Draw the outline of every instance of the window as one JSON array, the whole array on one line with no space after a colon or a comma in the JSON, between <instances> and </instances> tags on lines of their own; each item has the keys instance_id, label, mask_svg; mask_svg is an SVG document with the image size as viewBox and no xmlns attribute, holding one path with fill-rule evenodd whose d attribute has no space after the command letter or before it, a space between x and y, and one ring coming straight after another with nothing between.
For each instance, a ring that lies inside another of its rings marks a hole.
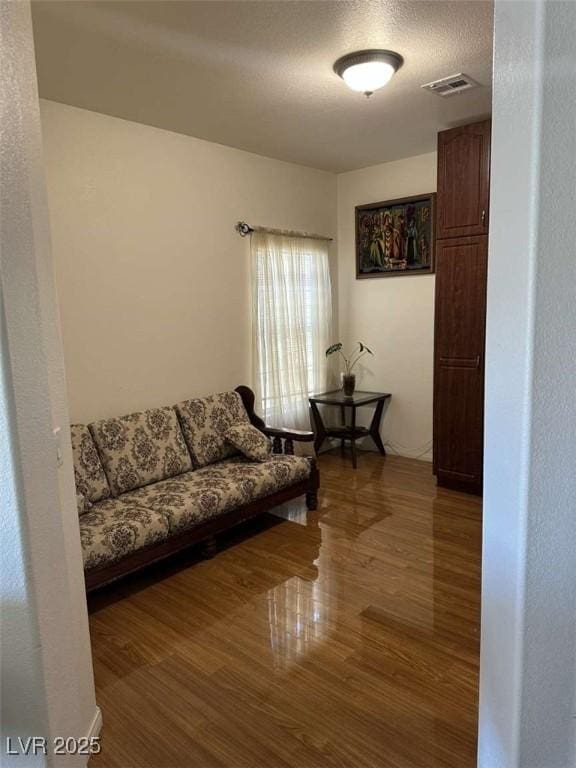
<instances>
[{"instance_id":1,"label":"window","mask_svg":"<svg viewBox=\"0 0 576 768\"><path fill-rule=\"evenodd\" d=\"M327 241L311 238L287 236L255 231L251 237L253 283L254 381L257 395L260 399L263 417L271 426L289 426L309 430L308 395L326 389L326 364L325 351L330 343L332 303Z\"/></svg>"}]
</instances>

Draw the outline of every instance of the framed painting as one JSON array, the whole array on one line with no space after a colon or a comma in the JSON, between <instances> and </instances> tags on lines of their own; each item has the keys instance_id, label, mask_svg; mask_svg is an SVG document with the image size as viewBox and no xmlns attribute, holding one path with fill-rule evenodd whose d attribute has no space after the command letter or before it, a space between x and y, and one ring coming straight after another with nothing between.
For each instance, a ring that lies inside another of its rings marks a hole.
<instances>
[{"instance_id":1,"label":"framed painting","mask_svg":"<svg viewBox=\"0 0 576 768\"><path fill-rule=\"evenodd\" d=\"M357 279L365 278L426 274L434 273L434 251L435 193L422 195L357 206L355 210L356 220L356 239Z\"/></svg>"}]
</instances>

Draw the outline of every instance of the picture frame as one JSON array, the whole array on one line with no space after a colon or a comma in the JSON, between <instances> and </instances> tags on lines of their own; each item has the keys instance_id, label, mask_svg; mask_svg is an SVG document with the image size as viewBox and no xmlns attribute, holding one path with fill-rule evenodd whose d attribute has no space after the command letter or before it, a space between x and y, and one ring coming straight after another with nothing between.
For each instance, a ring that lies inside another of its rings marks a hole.
<instances>
[{"instance_id":1,"label":"picture frame","mask_svg":"<svg viewBox=\"0 0 576 768\"><path fill-rule=\"evenodd\" d=\"M355 206L356 244L356 279L399 276L411 276L434 273L435 237L435 215L436 193L429 193L419 195Z\"/></svg>"}]
</instances>

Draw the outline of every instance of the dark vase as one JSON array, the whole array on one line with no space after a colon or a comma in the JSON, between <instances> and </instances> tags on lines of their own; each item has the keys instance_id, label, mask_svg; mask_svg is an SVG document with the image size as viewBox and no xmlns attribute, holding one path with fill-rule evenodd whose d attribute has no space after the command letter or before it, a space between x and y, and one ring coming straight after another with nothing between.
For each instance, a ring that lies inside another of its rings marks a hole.
<instances>
[{"instance_id":1,"label":"dark vase","mask_svg":"<svg viewBox=\"0 0 576 768\"><path fill-rule=\"evenodd\" d=\"M342 374L342 386L345 396L350 397L354 394L356 381L356 377L355 374Z\"/></svg>"}]
</instances>

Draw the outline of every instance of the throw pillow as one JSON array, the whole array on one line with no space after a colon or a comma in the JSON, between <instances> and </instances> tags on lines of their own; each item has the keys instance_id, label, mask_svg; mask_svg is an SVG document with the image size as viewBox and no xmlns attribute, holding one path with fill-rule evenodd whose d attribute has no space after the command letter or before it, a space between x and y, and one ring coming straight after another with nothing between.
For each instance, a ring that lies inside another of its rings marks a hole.
<instances>
[{"instance_id":1,"label":"throw pillow","mask_svg":"<svg viewBox=\"0 0 576 768\"><path fill-rule=\"evenodd\" d=\"M225 434L226 440L244 455L248 460L259 462L264 462L268 460L271 454L272 448L269 438L267 437L255 427L249 424L238 424L229 428Z\"/></svg>"}]
</instances>

